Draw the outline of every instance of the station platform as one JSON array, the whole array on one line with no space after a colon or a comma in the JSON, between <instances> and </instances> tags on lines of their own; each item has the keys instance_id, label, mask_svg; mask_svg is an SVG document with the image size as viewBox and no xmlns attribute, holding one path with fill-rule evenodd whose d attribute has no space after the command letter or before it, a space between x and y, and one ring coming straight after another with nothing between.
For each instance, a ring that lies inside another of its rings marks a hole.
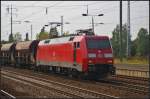
<instances>
[{"instance_id":1,"label":"station platform","mask_svg":"<svg viewBox=\"0 0 150 99\"><path fill-rule=\"evenodd\" d=\"M136 77L149 78L149 65L135 64L115 64L116 70L116 75L123 75Z\"/></svg>"}]
</instances>

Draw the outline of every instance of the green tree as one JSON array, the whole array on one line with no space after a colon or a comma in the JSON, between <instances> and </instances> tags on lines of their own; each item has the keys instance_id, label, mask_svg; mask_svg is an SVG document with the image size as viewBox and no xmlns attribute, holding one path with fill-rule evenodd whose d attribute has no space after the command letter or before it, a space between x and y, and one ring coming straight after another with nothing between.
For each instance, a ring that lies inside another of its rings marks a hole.
<instances>
[{"instance_id":1,"label":"green tree","mask_svg":"<svg viewBox=\"0 0 150 99\"><path fill-rule=\"evenodd\" d=\"M2 40L1 43L1 44L5 44L10 42L8 41Z\"/></svg>"},{"instance_id":2,"label":"green tree","mask_svg":"<svg viewBox=\"0 0 150 99\"><path fill-rule=\"evenodd\" d=\"M136 51L138 56L147 56L149 52L149 35L147 29L141 28L138 33L137 40L137 50Z\"/></svg>"},{"instance_id":3,"label":"green tree","mask_svg":"<svg viewBox=\"0 0 150 99\"><path fill-rule=\"evenodd\" d=\"M120 30L120 26L118 24L114 30L113 29L112 36L112 42L113 52L115 56L115 57L119 57L120 45L120 32L119 34ZM125 23L122 27L122 54L124 58L126 55L127 40L127 27L126 29L127 25Z\"/></svg>"},{"instance_id":4,"label":"green tree","mask_svg":"<svg viewBox=\"0 0 150 99\"><path fill-rule=\"evenodd\" d=\"M120 48L119 43L119 26L118 24L114 30L113 29L112 36L113 34L112 38L111 42L112 40L113 53L116 57L119 57L119 46Z\"/></svg>"},{"instance_id":5,"label":"green tree","mask_svg":"<svg viewBox=\"0 0 150 99\"><path fill-rule=\"evenodd\" d=\"M137 39L136 39L132 41L131 42L131 56L136 56L136 51L138 43L137 44Z\"/></svg>"},{"instance_id":6,"label":"green tree","mask_svg":"<svg viewBox=\"0 0 150 99\"><path fill-rule=\"evenodd\" d=\"M36 39L41 40L48 39L49 37L49 36L48 32L40 32L40 33L36 35Z\"/></svg>"}]
</instances>

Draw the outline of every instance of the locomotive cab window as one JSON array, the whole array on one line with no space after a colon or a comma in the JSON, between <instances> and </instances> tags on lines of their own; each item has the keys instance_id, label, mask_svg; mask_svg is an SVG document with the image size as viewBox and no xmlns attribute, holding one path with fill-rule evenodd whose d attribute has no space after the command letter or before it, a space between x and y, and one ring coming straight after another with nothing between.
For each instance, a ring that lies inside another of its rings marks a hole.
<instances>
[{"instance_id":1,"label":"locomotive cab window","mask_svg":"<svg viewBox=\"0 0 150 99\"><path fill-rule=\"evenodd\" d=\"M92 40L87 40L87 45L88 49L102 49L111 48L110 43L108 39L101 40L97 40L91 39Z\"/></svg>"},{"instance_id":2,"label":"locomotive cab window","mask_svg":"<svg viewBox=\"0 0 150 99\"><path fill-rule=\"evenodd\" d=\"M80 42L74 42L74 48L80 48Z\"/></svg>"},{"instance_id":3,"label":"locomotive cab window","mask_svg":"<svg viewBox=\"0 0 150 99\"><path fill-rule=\"evenodd\" d=\"M77 48L80 48L80 42L77 42Z\"/></svg>"},{"instance_id":4,"label":"locomotive cab window","mask_svg":"<svg viewBox=\"0 0 150 99\"><path fill-rule=\"evenodd\" d=\"M74 42L74 48L76 48L76 42Z\"/></svg>"},{"instance_id":5,"label":"locomotive cab window","mask_svg":"<svg viewBox=\"0 0 150 99\"><path fill-rule=\"evenodd\" d=\"M70 37L69 41L73 41L74 37Z\"/></svg>"},{"instance_id":6,"label":"locomotive cab window","mask_svg":"<svg viewBox=\"0 0 150 99\"><path fill-rule=\"evenodd\" d=\"M45 40L44 43L49 43L51 41L49 40Z\"/></svg>"}]
</instances>

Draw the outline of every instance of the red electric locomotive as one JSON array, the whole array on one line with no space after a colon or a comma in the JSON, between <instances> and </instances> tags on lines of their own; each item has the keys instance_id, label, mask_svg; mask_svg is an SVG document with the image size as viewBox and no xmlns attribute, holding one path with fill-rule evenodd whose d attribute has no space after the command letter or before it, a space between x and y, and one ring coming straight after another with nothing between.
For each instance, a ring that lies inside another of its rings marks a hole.
<instances>
[{"instance_id":1,"label":"red electric locomotive","mask_svg":"<svg viewBox=\"0 0 150 99\"><path fill-rule=\"evenodd\" d=\"M73 75L73 76L84 75L84 77L87 77L98 78L106 76L109 74L114 74L115 70L115 69L113 66L113 58L112 49L109 38L106 36L97 36L93 35L93 36L82 35L80 36L74 36L57 38L44 40L40 41L40 43L38 44L36 60L36 68L43 68L43 69L61 73L67 73Z\"/></svg>"}]
</instances>

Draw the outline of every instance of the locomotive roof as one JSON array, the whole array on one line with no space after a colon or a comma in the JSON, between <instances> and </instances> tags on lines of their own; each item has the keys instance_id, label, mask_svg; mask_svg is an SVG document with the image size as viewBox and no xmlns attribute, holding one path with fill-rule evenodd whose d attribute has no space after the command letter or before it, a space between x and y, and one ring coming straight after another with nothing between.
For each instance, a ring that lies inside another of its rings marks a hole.
<instances>
[{"instance_id":1,"label":"locomotive roof","mask_svg":"<svg viewBox=\"0 0 150 99\"><path fill-rule=\"evenodd\" d=\"M67 37L63 37L59 38L48 39L40 41L39 45L41 45L54 44L65 43L69 42L67 41L72 41L74 37L75 36L71 36ZM72 40L71 40L71 39L72 39Z\"/></svg>"},{"instance_id":2,"label":"locomotive roof","mask_svg":"<svg viewBox=\"0 0 150 99\"><path fill-rule=\"evenodd\" d=\"M86 36L86 38L89 38L93 37L97 38L97 37L102 39L105 38L110 38L107 36L103 36L94 35L90 36Z\"/></svg>"},{"instance_id":3,"label":"locomotive roof","mask_svg":"<svg viewBox=\"0 0 150 99\"><path fill-rule=\"evenodd\" d=\"M10 50L11 46L15 43L10 43L6 44L3 44L1 48L1 51L6 51Z\"/></svg>"},{"instance_id":4,"label":"locomotive roof","mask_svg":"<svg viewBox=\"0 0 150 99\"><path fill-rule=\"evenodd\" d=\"M70 36L57 38L49 39L44 40L40 41L39 45L43 45L54 44L65 43L73 41L77 42L80 41L83 37L92 38L90 37L95 37L108 38L108 36L99 36L95 35L91 36L83 35L79 35L81 36Z\"/></svg>"}]
</instances>

